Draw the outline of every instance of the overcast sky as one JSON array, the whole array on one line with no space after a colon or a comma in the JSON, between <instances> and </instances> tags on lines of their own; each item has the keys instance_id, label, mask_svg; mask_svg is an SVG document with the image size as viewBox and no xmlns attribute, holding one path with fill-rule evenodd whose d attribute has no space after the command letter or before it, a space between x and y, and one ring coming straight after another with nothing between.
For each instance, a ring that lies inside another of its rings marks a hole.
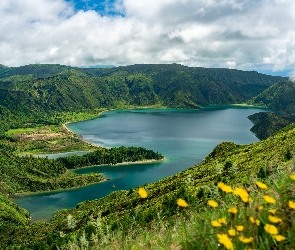
<instances>
[{"instance_id":1,"label":"overcast sky","mask_svg":"<svg viewBox=\"0 0 295 250\"><path fill-rule=\"evenodd\" d=\"M189 66L218 67L235 68L245 70L256 70L260 72L282 75L291 74L295 69L295 0L136 0L1 0L0 9L1 20L0 25L0 64L8 66L17 66L36 63L55 63L74 66L116 65L126 65L138 63L179 63Z\"/></svg>"}]
</instances>

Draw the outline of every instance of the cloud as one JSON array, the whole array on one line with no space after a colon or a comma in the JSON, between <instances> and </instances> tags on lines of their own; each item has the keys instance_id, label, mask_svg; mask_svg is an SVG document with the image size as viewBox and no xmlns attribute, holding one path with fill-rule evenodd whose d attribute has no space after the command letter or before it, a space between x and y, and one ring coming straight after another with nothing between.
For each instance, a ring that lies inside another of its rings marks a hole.
<instances>
[{"instance_id":1,"label":"cloud","mask_svg":"<svg viewBox=\"0 0 295 250\"><path fill-rule=\"evenodd\" d=\"M295 70L291 72L289 74L289 80L295 82Z\"/></svg>"},{"instance_id":2,"label":"cloud","mask_svg":"<svg viewBox=\"0 0 295 250\"><path fill-rule=\"evenodd\" d=\"M3 0L0 9L2 20L0 24L0 63L9 66L15 66L33 63L57 63L76 66L86 66L102 64L124 65L138 63L181 63L191 66L220 67L229 67L250 70L259 68L276 71L295 69L295 32L292 25L295 21L295 2L290 0L251 0L247 1L237 0L160 0L118 0L111 4L105 9L117 14L101 14L93 10L76 10L73 3L62 0Z\"/></svg>"}]
</instances>

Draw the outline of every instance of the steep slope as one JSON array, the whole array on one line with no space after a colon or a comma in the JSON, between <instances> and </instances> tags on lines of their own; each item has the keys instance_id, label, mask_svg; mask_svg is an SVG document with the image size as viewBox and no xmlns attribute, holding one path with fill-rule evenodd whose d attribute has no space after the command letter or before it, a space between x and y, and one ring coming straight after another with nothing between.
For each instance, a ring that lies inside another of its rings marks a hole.
<instances>
[{"instance_id":1,"label":"steep slope","mask_svg":"<svg viewBox=\"0 0 295 250\"><path fill-rule=\"evenodd\" d=\"M267 138L275 134L276 132L290 124L295 122L295 114L280 114L265 112L260 112L249 116L248 118L255 124L251 129L251 130L258 138L262 140Z\"/></svg>"},{"instance_id":2,"label":"steep slope","mask_svg":"<svg viewBox=\"0 0 295 250\"><path fill-rule=\"evenodd\" d=\"M291 123L295 122L295 83L290 81L276 83L261 93L256 97L249 102L254 105L262 105L277 111L279 111L282 113L258 113L250 116L249 119L255 123L251 131L254 132L259 139L264 139L271 135L272 135L282 128L290 124Z\"/></svg>"},{"instance_id":3,"label":"steep slope","mask_svg":"<svg viewBox=\"0 0 295 250\"><path fill-rule=\"evenodd\" d=\"M281 111L288 114L293 113L295 113L295 82L287 81L283 82L280 82L276 83L264 91L252 100L252 103L266 106L274 110Z\"/></svg>"},{"instance_id":4,"label":"steep slope","mask_svg":"<svg viewBox=\"0 0 295 250\"><path fill-rule=\"evenodd\" d=\"M177 64L172 64L168 65L162 64L139 64L108 69L78 69L90 75L95 75L100 77L105 76L125 76L132 80L132 76L141 75L151 80L155 91L167 104L179 103L178 98L182 101L189 101L198 105L219 104L223 102L223 104L237 102L243 102L257 95L276 82L287 80L287 78L269 76L252 71L246 71L227 69L209 69L197 67L189 67ZM169 100L167 96L171 97Z\"/></svg>"}]
</instances>

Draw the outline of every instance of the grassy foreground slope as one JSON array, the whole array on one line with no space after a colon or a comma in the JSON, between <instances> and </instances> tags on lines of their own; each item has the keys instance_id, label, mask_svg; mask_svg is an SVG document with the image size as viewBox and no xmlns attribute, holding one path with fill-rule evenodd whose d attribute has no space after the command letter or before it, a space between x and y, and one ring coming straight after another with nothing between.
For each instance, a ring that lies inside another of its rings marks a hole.
<instances>
[{"instance_id":1,"label":"grassy foreground slope","mask_svg":"<svg viewBox=\"0 0 295 250\"><path fill-rule=\"evenodd\" d=\"M274 136L263 141L247 145L238 145L228 142L221 143L199 164L175 175L145 186L148 195L147 199L140 199L136 188L128 191L118 191L100 199L79 203L75 209L58 211L48 223L36 223L32 225L15 229L13 234L14 244L21 245L35 249L55 249L56 245L61 246L73 240L74 234L77 240L82 238L91 244L95 244L92 236L100 234L99 239L104 235L112 236L132 229L136 237L136 232L142 232L140 228L151 226L159 218L166 223L168 227L174 225L176 216L180 211L176 203L178 198L182 198L190 204L199 214L207 210L207 202L210 198L221 202L222 196L215 185L221 181L234 187L250 187L255 181L269 179L272 183L279 180L281 172L288 171L294 167L293 157L294 153L295 125L289 127ZM6 246L8 238L6 232L1 239L2 245ZM108 245L111 240L107 240L104 244ZM94 223L99 223L99 227Z\"/></svg>"}]
</instances>

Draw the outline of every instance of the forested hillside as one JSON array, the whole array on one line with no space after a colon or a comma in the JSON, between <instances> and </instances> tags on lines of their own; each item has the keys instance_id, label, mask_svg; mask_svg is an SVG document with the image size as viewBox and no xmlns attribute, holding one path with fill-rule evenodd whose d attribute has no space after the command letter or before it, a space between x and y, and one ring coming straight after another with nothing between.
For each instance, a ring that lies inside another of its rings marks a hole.
<instances>
[{"instance_id":1,"label":"forested hillside","mask_svg":"<svg viewBox=\"0 0 295 250\"><path fill-rule=\"evenodd\" d=\"M251 131L255 133L259 139L265 139L270 136L277 132L277 131L291 123L295 122L295 83L290 81L276 83L261 93L250 101L251 104L265 106L281 113L256 113L248 118L255 123L255 124Z\"/></svg>"},{"instance_id":2,"label":"forested hillside","mask_svg":"<svg viewBox=\"0 0 295 250\"><path fill-rule=\"evenodd\" d=\"M274 110L284 112L288 114L295 113L295 103L294 99L295 93L295 82L287 81L283 82L280 82L276 83L261 93L252 100L253 104L258 104L269 107L270 108Z\"/></svg>"},{"instance_id":3,"label":"forested hillside","mask_svg":"<svg viewBox=\"0 0 295 250\"><path fill-rule=\"evenodd\" d=\"M1 66L0 75L0 117L3 121L0 126L0 133L6 131L10 128L15 128L27 123L38 122L49 124L54 123L51 116L57 112L68 111L77 112L102 108L118 108L134 106L156 106L180 108L192 108L197 109L203 105L243 103L256 96L273 84L287 79L280 77L269 76L253 71L249 72L227 69L209 69L188 67L176 64L168 65L137 65L99 69L72 68L67 66L57 65L41 65L37 64L18 67L10 67Z\"/></svg>"}]
</instances>

